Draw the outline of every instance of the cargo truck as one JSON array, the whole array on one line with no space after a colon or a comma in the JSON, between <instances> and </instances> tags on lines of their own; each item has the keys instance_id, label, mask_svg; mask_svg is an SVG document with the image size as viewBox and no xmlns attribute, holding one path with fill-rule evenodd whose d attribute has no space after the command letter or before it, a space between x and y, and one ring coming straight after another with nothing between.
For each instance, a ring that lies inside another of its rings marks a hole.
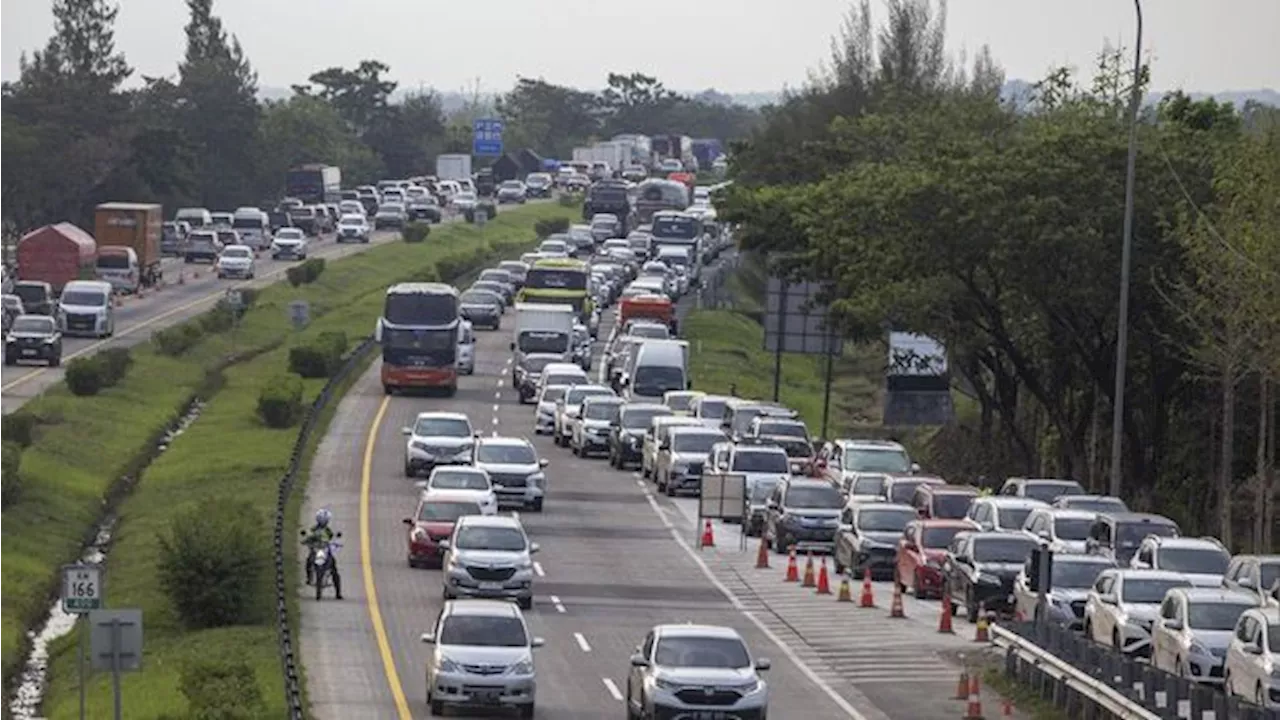
<instances>
[{"instance_id":1,"label":"cargo truck","mask_svg":"<svg viewBox=\"0 0 1280 720\"><path fill-rule=\"evenodd\" d=\"M470 180L472 176L472 157L467 154L443 154L436 157L436 175L439 180Z\"/></svg>"},{"instance_id":2,"label":"cargo truck","mask_svg":"<svg viewBox=\"0 0 1280 720\"><path fill-rule=\"evenodd\" d=\"M546 362L573 362L574 328L577 317L577 310L571 305L532 303L517 303L515 330L510 348L514 353L512 376L513 387L517 388L522 403L531 401L536 389L536 379Z\"/></svg>"},{"instance_id":3,"label":"cargo truck","mask_svg":"<svg viewBox=\"0 0 1280 720\"><path fill-rule=\"evenodd\" d=\"M338 167L317 163L299 165L286 173L285 192L287 197L296 198L308 204L338 203L341 198L341 172Z\"/></svg>"},{"instance_id":4,"label":"cargo truck","mask_svg":"<svg viewBox=\"0 0 1280 720\"><path fill-rule=\"evenodd\" d=\"M88 280L96 277L95 271L97 248L94 238L82 229L70 223L43 226L21 237L17 245L18 281L47 282L55 294L59 294L64 286L69 282L82 279Z\"/></svg>"},{"instance_id":5,"label":"cargo truck","mask_svg":"<svg viewBox=\"0 0 1280 720\"><path fill-rule=\"evenodd\" d=\"M98 248L96 271L98 278L110 283L118 290L133 293L140 287L149 288L162 282L161 257L161 238L164 225L162 207L158 204L113 202L98 205L95 210L94 233Z\"/></svg>"}]
</instances>

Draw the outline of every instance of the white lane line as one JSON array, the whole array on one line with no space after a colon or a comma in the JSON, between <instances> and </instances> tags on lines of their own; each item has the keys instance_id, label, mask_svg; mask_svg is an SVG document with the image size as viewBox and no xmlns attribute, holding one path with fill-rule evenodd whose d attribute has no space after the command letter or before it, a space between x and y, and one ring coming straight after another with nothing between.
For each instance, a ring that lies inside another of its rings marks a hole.
<instances>
[{"instance_id":1,"label":"white lane line","mask_svg":"<svg viewBox=\"0 0 1280 720\"><path fill-rule=\"evenodd\" d=\"M563 614L567 612L565 607L558 596L554 595L551 595L550 598L557 612Z\"/></svg>"},{"instance_id":2,"label":"white lane line","mask_svg":"<svg viewBox=\"0 0 1280 720\"><path fill-rule=\"evenodd\" d=\"M624 701L624 697L618 687L612 679L608 678L602 678L603 683L609 693L614 699L615 701L622 702Z\"/></svg>"},{"instance_id":3,"label":"white lane line","mask_svg":"<svg viewBox=\"0 0 1280 720\"><path fill-rule=\"evenodd\" d=\"M495 392L494 396L495 400L500 400L501 398L501 392Z\"/></svg>"},{"instance_id":4,"label":"white lane line","mask_svg":"<svg viewBox=\"0 0 1280 720\"><path fill-rule=\"evenodd\" d=\"M591 653L591 647L588 643L583 634L575 632L574 637L581 650L585 653Z\"/></svg>"},{"instance_id":5,"label":"white lane line","mask_svg":"<svg viewBox=\"0 0 1280 720\"><path fill-rule=\"evenodd\" d=\"M664 527L671 531L674 536L679 537L678 533L669 517L662 512L654 496L646 491L644 494L646 499L655 512L663 523Z\"/></svg>"},{"instance_id":6,"label":"white lane line","mask_svg":"<svg viewBox=\"0 0 1280 720\"><path fill-rule=\"evenodd\" d=\"M540 563L535 561L533 564L534 572L540 577L545 577L545 572L543 567Z\"/></svg>"},{"instance_id":7,"label":"white lane line","mask_svg":"<svg viewBox=\"0 0 1280 720\"><path fill-rule=\"evenodd\" d=\"M500 405L498 404L494 404L493 407L494 412L499 412L500 410Z\"/></svg>"},{"instance_id":8,"label":"white lane line","mask_svg":"<svg viewBox=\"0 0 1280 720\"><path fill-rule=\"evenodd\" d=\"M637 479L637 485L642 488L646 488L646 484L643 480Z\"/></svg>"},{"instance_id":9,"label":"white lane line","mask_svg":"<svg viewBox=\"0 0 1280 720\"><path fill-rule=\"evenodd\" d=\"M498 425L499 423L499 418L497 417L493 417L492 420L492 424L494 425Z\"/></svg>"},{"instance_id":10,"label":"white lane line","mask_svg":"<svg viewBox=\"0 0 1280 720\"><path fill-rule=\"evenodd\" d=\"M497 437L499 436L498 432L496 430L492 432L491 436L496 438Z\"/></svg>"},{"instance_id":11,"label":"white lane line","mask_svg":"<svg viewBox=\"0 0 1280 720\"><path fill-rule=\"evenodd\" d=\"M498 379L497 382L496 387L501 388L503 387L504 383L504 379Z\"/></svg>"}]
</instances>

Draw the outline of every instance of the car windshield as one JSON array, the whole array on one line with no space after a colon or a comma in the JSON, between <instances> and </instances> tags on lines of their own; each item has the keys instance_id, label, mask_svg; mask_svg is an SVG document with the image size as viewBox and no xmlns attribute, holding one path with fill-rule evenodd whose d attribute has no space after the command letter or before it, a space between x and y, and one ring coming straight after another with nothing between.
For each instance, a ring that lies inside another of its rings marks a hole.
<instances>
[{"instance_id":1,"label":"car windshield","mask_svg":"<svg viewBox=\"0 0 1280 720\"><path fill-rule=\"evenodd\" d=\"M442 645L485 647L528 647L528 638L523 624L517 617L457 614L446 617L436 642Z\"/></svg>"},{"instance_id":2,"label":"car windshield","mask_svg":"<svg viewBox=\"0 0 1280 720\"><path fill-rule=\"evenodd\" d=\"M761 422L759 428L759 435L764 436L775 436L808 439L807 428L802 424L786 422Z\"/></svg>"},{"instance_id":3,"label":"car windshield","mask_svg":"<svg viewBox=\"0 0 1280 720\"><path fill-rule=\"evenodd\" d=\"M276 234L276 239L285 240L300 240L304 237L301 230L292 228L278 230Z\"/></svg>"},{"instance_id":4,"label":"car windshield","mask_svg":"<svg viewBox=\"0 0 1280 720\"><path fill-rule=\"evenodd\" d=\"M94 306L101 307L107 304L107 294L100 291L90 291L80 290L65 292L61 298L61 302L66 305L81 306Z\"/></svg>"},{"instance_id":5,"label":"car windshield","mask_svg":"<svg viewBox=\"0 0 1280 720\"><path fill-rule=\"evenodd\" d=\"M1197 574L1215 574L1220 575L1224 573L1230 561L1230 555L1224 551L1215 549L1183 548L1160 548L1158 557L1160 569L1170 571Z\"/></svg>"},{"instance_id":6,"label":"car windshield","mask_svg":"<svg viewBox=\"0 0 1280 720\"><path fill-rule=\"evenodd\" d=\"M1120 598L1124 603L1155 604L1162 602L1168 590L1177 587L1187 587L1191 584L1185 580L1163 579L1126 579L1123 584Z\"/></svg>"},{"instance_id":7,"label":"car windshield","mask_svg":"<svg viewBox=\"0 0 1280 720\"><path fill-rule=\"evenodd\" d=\"M521 352L530 353L544 352L549 353L562 353L568 349L569 337L566 333L532 330L520 332L517 341L517 347ZM550 358L541 361L535 368L539 371L549 362L554 361ZM553 360L557 362L563 361L557 358Z\"/></svg>"},{"instance_id":8,"label":"car windshield","mask_svg":"<svg viewBox=\"0 0 1280 720\"><path fill-rule=\"evenodd\" d=\"M634 326L630 329L629 334L639 338L652 339L670 339L670 332L668 327L654 324L642 324Z\"/></svg>"},{"instance_id":9,"label":"car windshield","mask_svg":"<svg viewBox=\"0 0 1280 720\"><path fill-rule=\"evenodd\" d=\"M617 417L621 403L613 402L594 402L584 404L583 417L586 419L613 422Z\"/></svg>"},{"instance_id":10,"label":"car windshield","mask_svg":"<svg viewBox=\"0 0 1280 720\"><path fill-rule=\"evenodd\" d=\"M487 490L491 489L490 483L487 477L481 472L448 470L434 472L430 479L430 485L431 489L448 490Z\"/></svg>"},{"instance_id":11,"label":"car windshield","mask_svg":"<svg viewBox=\"0 0 1280 720\"><path fill-rule=\"evenodd\" d=\"M469 437L473 434L468 420L456 418L436 418L422 418L418 420L414 429L414 434L419 436L434 437Z\"/></svg>"},{"instance_id":12,"label":"car windshield","mask_svg":"<svg viewBox=\"0 0 1280 720\"><path fill-rule=\"evenodd\" d=\"M1062 505L1069 508L1101 513L1127 512L1128 509L1124 502L1117 498L1101 497L1085 497L1071 497Z\"/></svg>"},{"instance_id":13,"label":"car windshield","mask_svg":"<svg viewBox=\"0 0 1280 720\"><path fill-rule=\"evenodd\" d=\"M902 532L906 525L918 516L913 509L865 509L858 513L857 520L857 525L860 530L871 532Z\"/></svg>"},{"instance_id":14,"label":"car windshield","mask_svg":"<svg viewBox=\"0 0 1280 720\"><path fill-rule=\"evenodd\" d=\"M343 217L340 222L342 225L353 226L359 226L363 225L365 221L361 218L357 217Z\"/></svg>"},{"instance_id":15,"label":"car windshield","mask_svg":"<svg viewBox=\"0 0 1280 720\"><path fill-rule=\"evenodd\" d=\"M511 280L509 274L503 270L487 270L480 274L480 279L490 281L509 284Z\"/></svg>"},{"instance_id":16,"label":"car windshield","mask_svg":"<svg viewBox=\"0 0 1280 720\"><path fill-rule=\"evenodd\" d=\"M476 452L476 461L482 463L507 464L537 464L537 458L532 447L522 444L511 444L481 443Z\"/></svg>"},{"instance_id":17,"label":"car windshield","mask_svg":"<svg viewBox=\"0 0 1280 720\"><path fill-rule=\"evenodd\" d=\"M655 665L660 667L683 668L718 668L733 669L750 667L750 657L744 644L739 639L716 637L663 637L657 644L655 655Z\"/></svg>"},{"instance_id":18,"label":"car windshield","mask_svg":"<svg viewBox=\"0 0 1280 720\"><path fill-rule=\"evenodd\" d=\"M501 188L505 189L516 190L521 189L522 185L519 181L506 181L502 183Z\"/></svg>"},{"instance_id":19,"label":"car windshield","mask_svg":"<svg viewBox=\"0 0 1280 720\"><path fill-rule=\"evenodd\" d=\"M1006 529L1021 529L1025 524L1026 518L1030 515L1032 508L997 508L997 515L1000 527Z\"/></svg>"},{"instance_id":20,"label":"car windshield","mask_svg":"<svg viewBox=\"0 0 1280 720\"><path fill-rule=\"evenodd\" d=\"M641 409L637 408L635 409L626 409L621 416L621 423L623 427L630 429L643 429L649 427L653 418L661 416L665 416L673 414L669 408L645 408Z\"/></svg>"},{"instance_id":21,"label":"car windshield","mask_svg":"<svg viewBox=\"0 0 1280 720\"><path fill-rule=\"evenodd\" d=\"M686 388L685 374L682 368L674 366L658 365L642 365L636 369L632 385L632 389L636 394L648 397L655 397L664 395L667 391Z\"/></svg>"},{"instance_id":22,"label":"car windshield","mask_svg":"<svg viewBox=\"0 0 1280 720\"><path fill-rule=\"evenodd\" d=\"M708 454L714 444L725 440L724 435L719 433L680 433L672 436L672 448L676 453Z\"/></svg>"},{"instance_id":23,"label":"car windshield","mask_svg":"<svg viewBox=\"0 0 1280 720\"><path fill-rule=\"evenodd\" d=\"M740 472L758 472L789 473L788 459L785 453L781 451L760 451L740 450L734 453L731 467L731 471Z\"/></svg>"},{"instance_id":24,"label":"car windshield","mask_svg":"<svg viewBox=\"0 0 1280 720\"><path fill-rule=\"evenodd\" d=\"M839 492L833 487L826 485L824 486L794 486L787 489L784 501L785 506L794 508L839 509L842 505L842 498ZM905 526L905 520L903 524L898 530Z\"/></svg>"},{"instance_id":25,"label":"car windshield","mask_svg":"<svg viewBox=\"0 0 1280 720\"><path fill-rule=\"evenodd\" d=\"M1058 539L1076 541L1085 541L1088 537L1093 521L1087 518L1055 518L1054 523L1054 530Z\"/></svg>"},{"instance_id":26,"label":"car windshield","mask_svg":"<svg viewBox=\"0 0 1280 720\"><path fill-rule=\"evenodd\" d=\"M1162 537L1178 537L1178 530L1176 526L1160 522L1136 522L1118 524L1116 530L1117 544L1122 547L1133 548L1138 546L1147 535L1156 535Z\"/></svg>"},{"instance_id":27,"label":"car windshield","mask_svg":"<svg viewBox=\"0 0 1280 720\"><path fill-rule=\"evenodd\" d=\"M1088 562L1072 561L1062 558L1055 558L1052 564L1052 573L1051 584L1053 588L1086 589L1092 586L1101 572L1109 567L1109 564L1101 562Z\"/></svg>"},{"instance_id":28,"label":"car windshield","mask_svg":"<svg viewBox=\"0 0 1280 720\"><path fill-rule=\"evenodd\" d=\"M666 404L674 410L679 411L687 411L692 403L694 396L682 394L670 395L666 400Z\"/></svg>"},{"instance_id":29,"label":"car windshield","mask_svg":"<svg viewBox=\"0 0 1280 720\"><path fill-rule=\"evenodd\" d=\"M460 302L467 304L496 305L500 303L499 297L495 294L487 291L472 290L461 293Z\"/></svg>"},{"instance_id":30,"label":"car windshield","mask_svg":"<svg viewBox=\"0 0 1280 720\"><path fill-rule=\"evenodd\" d=\"M845 453L845 468L850 471L869 472L905 473L910 471L910 460L904 451L894 450L848 449Z\"/></svg>"},{"instance_id":31,"label":"car windshield","mask_svg":"<svg viewBox=\"0 0 1280 720\"><path fill-rule=\"evenodd\" d=\"M966 515L974 495L965 493L949 492L947 493L938 493L933 496L932 517L944 519L963 519Z\"/></svg>"},{"instance_id":32,"label":"car windshield","mask_svg":"<svg viewBox=\"0 0 1280 720\"><path fill-rule=\"evenodd\" d=\"M1280 579L1280 563L1265 563L1260 565L1261 590L1266 591L1272 589Z\"/></svg>"},{"instance_id":33,"label":"car windshield","mask_svg":"<svg viewBox=\"0 0 1280 720\"><path fill-rule=\"evenodd\" d=\"M554 385L561 386L566 390L573 385L586 382L587 377L577 374L570 375L557 373L548 375L545 379L548 386ZM564 390L553 399L558 400Z\"/></svg>"},{"instance_id":34,"label":"car windshield","mask_svg":"<svg viewBox=\"0 0 1280 720\"><path fill-rule=\"evenodd\" d=\"M921 532L921 539L924 547L931 549L944 549L949 546L951 542L958 533L964 531L969 531L969 529L961 527L926 527Z\"/></svg>"},{"instance_id":35,"label":"car windshield","mask_svg":"<svg viewBox=\"0 0 1280 720\"><path fill-rule=\"evenodd\" d=\"M704 398L699 402L697 414L699 418L710 419L722 419L726 403L721 400L709 400Z\"/></svg>"},{"instance_id":36,"label":"car windshield","mask_svg":"<svg viewBox=\"0 0 1280 720\"><path fill-rule=\"evenodd\" d=\"M570 406L581 404L584 399L588 397L614 394L606 388L572 388L566 393L565 400L565 404Z\"/></svg>"},{"instance_id":37,"label":"car windshield","mask_svg":"<svg viewBox=\"0 0 1280 720\"><path fill-rule=\"evenodd\" d=\"M1198 630L1219 631L1229 631L1234 629L1240 616L1255 605L1235 602L1199 602L1191 601L1188 607L1188 624L1190 628Z\"/></svg>"},{"instance_id":38,"label":"car windshield","mask_svg":"<svg viewBox=\"0 0 1280 720\"><path fill-rule=\"evenodd\" d=\"M508 527L472 526L464 527L458 531L455 546L460 549L507 551L523 551L526 547L525 537L522 531L516 528Z\"/></svg>"},{"instance_id":39,"label":"car windshield","mask_svg":"<svg viewBox=\"0 0 1280 720\"><path fill-rule=\"evenodd\" d=\"M128 269L130 266L130 260L127 253L112 253L108 254L101 254L96 258L96 267L107 269Z\"/></svg>"},{"instance_id":40,"label":"car windshield","mask_svg":"<svg viewBox=\"0 0 1280 720\"><path fill-rule=\"evenodd\" d=\"M1086 494L1082 486L1075 482L1029 482L1024 485L1024 493L1026 497L1047 502L1051 502L1059 496L1067 495Z\"/></svg>"},{"instance_id":41,"label":"car windshield","mask_svg":"<svg viewBox=\"0 0 1280 720\"><path fill-rule=\"evenodd\" d=\"M1018 537L1008 538L979 538L974 541L973 557L975 561L983 563L1024 563L1034 544L1031 540Z\"/></svg>"},{"instance_id":42,"label":"car windshield","mask_svg":"<svg viewBox=\"0 0 1280 720\"><path fill-rule=\"evenodd\" d=\"M851 494L858 495L884 496L887 482L886 476L873 476L862 476L855 481L851 490Z\"/></svg>"},{"instance_id":43,"label":"car windshield","mask_svg":"<svg viewBox=\"0 0 1280 720\"><path fill-rule=\"evenodd\" d=\"M228 248L223 251L223 257L235 258L240 259L245 259L251 257L250 251L246 248L233 246Z\"/></svg>"},{"instance_id":44,"label":"car windshield","mask_svg":"<svg viewBox=\"0 0 1280 720\"><path fill-rule=\"evenodd\" d=\"M917 487L925 482L922 480L898 480L893 482L889 490L889 502L908 504L909 503Z\"/></svg>"},{"instance_id":45,"label":"car windshield","mask_svg":"<svg viewBox=\"0 0 1280 720\"><path fill-rule=\"evenodd\" d=\"M527 373L539 374L549 364L556 362L562 362L562 358L554 356L525 356L520 365Z\"/></svg>"},{"instance_id":46,"label":"car windshield","mask_svg":"<svg viewBox=\"0 0 1280 720\"><path fill-rule=\"evenodd\" d=\"M423 522L452 522L463 516L481 514L481 508L477 503L462 501L429 501L421 504L417 519Z\"/></svg>"},{"instance_id":47,"label":"car windshield","mask_svg":"<svg viewBox=\"0 0 1280 720\"><path fill-rule=\"evenodd\" d=\"M52 319L43 317L20 317L15 319L10 331L21 333L36 333L51 334L54 330L54 324Z\"/></svg>"}]
</instances>

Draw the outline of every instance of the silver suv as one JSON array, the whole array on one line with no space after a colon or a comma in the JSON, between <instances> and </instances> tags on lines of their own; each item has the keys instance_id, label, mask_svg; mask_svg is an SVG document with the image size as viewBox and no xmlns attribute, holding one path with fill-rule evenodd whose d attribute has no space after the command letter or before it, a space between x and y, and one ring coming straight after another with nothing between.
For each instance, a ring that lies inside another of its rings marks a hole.
<instances>
[{"instance_id":1,"label":"silver suv","mask_svg":"<svg viewBox=\"0 0 1280 720\"><path fill-rule=\"evenodd\" d=\"M1228 590L1201 588L1175 588L1168 592L1160 607L1160 613L1151 631L1152 664L1157 668L1190 680L1214 684L1222 684L1225 656L1238 620L1245 611L1258 605L1256 598L1247 594Z\"/></svg>"},{"instance_id":2,"label":"silver suv","mask_svg":"<svg viewBox=\"0 0 1280 720\"><path fill-rule=\"evenodd\" d=\"M544 639L531 636L521 611L509 602L476 600L448 601L444 606L432 631L421 636L424 643L434 646L426 666L427 697L431 715L443 715L445 705L482 709L514 708L521 718L534 718L537 680L532 649L544 646Z\"/></svg>"},{"instance_id":3,"label":"silver suv","mask_svg":"<svg viewBox=\"0 0 1280 720\"><path fill-rule=\"evenodd\" d=\"M532 607L533 565L531 555L539 551L539 545L530 542L519 521L509 516L480 516L459 517L449 540L438 543L438 547L447 553L444 569L443 597L447 600L463 597L515 599L524 610Z\"/></svg>"},{"instance_id":4,"label":"silver suv","mask_svg":"<svg viewBox=\"0 0 1280 720\"><path fill-rule=\"evenodd\" d=\"M642 718L680 718L721 717L743 720L765 720L768 711L769 687L758 673L770 669L769 660L762 658L753 660L744 640L732 628L703 625L673 625L655 626L632 656L626 691L627 717L631 720Z\"/></svg>"},{"instance_id":5,"label":"silver suv","mask_svg":"<svg viewBox=\"0 0 1280 720\"><path fill-rule=\"evenodd\" d=\"M487 472L500 507L528 508L541 513L548 488L547 479L544 470L549 465L546 459L539 458L532 444L522 438L501 437L479 438L474 451L474 466Z\"/></svg>"},{"instance_id":6,"label":"silver suv","mask_svg":"<svg viewBox=\"0 0 1280 720\"><path fill-rule=\"evenodd\" d=\"M402 432L407 438L404 465L404 476L413 477L422 472L431 470L440 465L465 465L471 463L473 445L478 434L473 428L467 414L452 412L424 412L418 414L412 427L403 427Z\"/></svg>"}]
</instances>

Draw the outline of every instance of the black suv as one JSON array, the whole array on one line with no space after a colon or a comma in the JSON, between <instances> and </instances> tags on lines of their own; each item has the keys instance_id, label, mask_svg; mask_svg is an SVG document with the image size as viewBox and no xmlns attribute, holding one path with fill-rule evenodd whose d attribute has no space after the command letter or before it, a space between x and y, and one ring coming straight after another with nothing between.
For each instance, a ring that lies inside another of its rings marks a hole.
<instances>
[{"instance_id":1,"label":"black suv","mask_svg":"<svg viewBox=\"0 0 1280 720\"><path fill-rule=\"evenodd\" d=\"M5 340L4 351L4 365L14 365L21 361L43 361L54 367L61 365L62 351L62 336L56 321L51 317L44 315L20 315L14 319Z\"/></svg>"},{"instance_id":2,"label":"black suv","mask_svg":"<svg viewBox=\"0 0 1280 720\"><path fill-rule=\"evenodd\" d=\"M988 610L1011 610L1014 582L1037 543L1028 536L996 532L963 532L956 535L948 549L942 566L943 596L955 613L958 600L964 604L968 621L976 623L981 608Z\"/></svg>"},{"instance_id":3,"label":"black suv","mask_svg":"<svg viewBox=\"0 0 1280 720\"><path fill-rule=\"evenodd\" d=\"M641 462L641 451L645 432L650 426L653 418L675 414L672 409L660 403L628 403L621 408L617 424L612 427L609 440L609 464L618 469L625 469L629 464Z\"/></svg>"}]
</instances>

